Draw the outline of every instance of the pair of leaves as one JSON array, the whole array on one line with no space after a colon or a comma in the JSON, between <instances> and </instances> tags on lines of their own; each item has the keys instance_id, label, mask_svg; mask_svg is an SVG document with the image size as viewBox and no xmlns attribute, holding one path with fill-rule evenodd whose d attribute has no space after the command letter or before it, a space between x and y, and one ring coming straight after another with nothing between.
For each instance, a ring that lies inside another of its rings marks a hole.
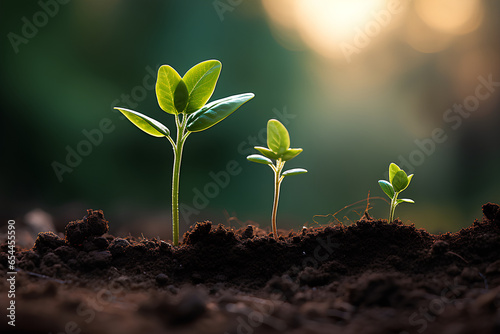
<instances>
[{"instance_id":1,"label":"pair of leaves","mask_svg":"<svg viewBox=\"0 0 500 334\"><path fill-rule=\"evenodd\" d=\"M406 172L399 168L395 163L391 163L389 167L389 181L383 180L379 180L378 182L381 188L388 197L392 199L398 194L404 190L408 187L414 174L407 176ZM398 199L397 204L404 202L413 203L415 202L410 199Z\"/></svg>"},{"instance_id":2,"label":"pair of leaves","mask_svg":"<svg viewBox=\"0 0 500 334\"><path fill-rule=\"evenodd\" d=\"M263 155L258 154L254 154L247 157L248 160L253 162L270 165L274 165L272 159L276 160L280 159L285 162L292 159L301 153L303 150L302 148L292 149L290 147L290 138L287 130L282 123L274 119L268 120L267 129L267 140L268 148L257 146L253 147ZM307 170L300 168L294 168L286 171L282 173L282 176L296 175L300 174L307 173Z\"/></svg>"},{"instance_id":3,"label":"pair of leaves","mask_svg":"<svg viewBox=\"0 0 500 334\"><path fill-rule=\"evenodd\" d=\"M205 130L223 120L245 103L254 97L254 94L249 93L232 96L211 102L204 107L190 115L187 120L187 130L193 132L197 132ZM140 113L129 109L114 107L128 118L133 124L146 133L156 137L160 137L169 136L170 132L168 128L158 121Z\"/></svg>"},{"instance_id":4,"label":"pair of leaves","mask_svg":"<svg viewBox=\"0 0 500 334\"><path fill-rule=\"evenodd\" d=\"M392 185L393 185L394 189L394 191L398 193L406 189L410 183L412 178L413 178L413 174L412 174L408 176L405 171L404 171L397 165L395 163L391 163L389 167L389 180Z\"/></svg>"},{"instance_id":5,"label":"pair of leaves","mask_svg":"<svg viewBox=\"0 0 500 334\"><path fill-rule=\"evenodd\" d=\"M267 148L258 146L253 147L264 155L267 158L276 160L280 158L284 161L286 161L290 160L294 158L302 152L303 150L302 148L292 149L290 148L280 155Z\"/></svg>"},{"instance_id":6,"label":"pair of leaves","mask_svg":"<svg viewBox=\"0 0 500 334\"><path fill-rule=\"evenodd\" d=\"M290 148L290 139L289 134L287 130L283 124L277 120L273 119L268 121L267 128L267 140L268 148L257 146L253 147L258 151L267 158L276 160L280 159L283 161L287 161L293 159L298 155L304 150L301 148Z\"/></svg>"},{"instance_id":7,"label":"pair of leaves","mask_svg":"<svg viewBox=\"0 0 500 334\"><path fill-rule=\"evenodd\" d=\"M219 77L222 65L218 60L208 60L196 65L186 72L182 79L175 69L168 65L164 65L159 68L156 86L156 95L161 109L168 113L173 114L185 113L190 114L202 108L212 95Z\"/></svg>"},{"instance_id":8,"label":"pair of leaves","mask_svg":"<svg viewBox=\"0 0 500 334\"><path fill-rule=\"evenodd\" d=\"M203 131L223 120L245 103L254 97L254 94L250 93L236 95L217 100L205 105L212 95L221 70L221 63L216 60L209 60L193 66L182 78L173 68L168 65L160 66L156 87L158 102L161 108L168 113L176 115L182 113L189 115L187 121L187 130L193 132ZM168 128L161 123L151 118L133 110L117 107L116 109L126 116L132 123L145 132L156 137L169 136L170 132Z\"/></svg>"},{"instance_id":9,"label":"pair of leaves","mask_svg":"<svg viewBox=\"0 0 500 334\"><path fill-rule=\"evenodd\" d=\"M383 180L378 180L379 184L383 191L387 194L389 198L393 199L395 195L395 191L394 188L390 182ZM414 201L410 199L397 199L397 204L399 204L403 202L412 203L414 203Z\"/></svg>"}]
</instances>

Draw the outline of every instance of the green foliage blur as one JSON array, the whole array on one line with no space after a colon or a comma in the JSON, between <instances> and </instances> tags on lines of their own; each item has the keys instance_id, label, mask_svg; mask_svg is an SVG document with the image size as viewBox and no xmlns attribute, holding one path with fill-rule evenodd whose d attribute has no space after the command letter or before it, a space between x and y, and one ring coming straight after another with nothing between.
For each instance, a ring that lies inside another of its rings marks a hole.
<instances>
[{"instance_id":1,"label":"green foliage blur","mask_svg":"<svg viewBox=\"0 0 500 334\"><path fill-rule=\"evenodd\" d=\"M144 135L112 108L118 105L140 111L174 129L172 118L159 108L154 91L157 67L168 63L183 75L192 65L208 59L218 59L224 65L212 100L237 93L254 92L254 99L223 122L189 140L183 156L180 191L182 233L197 221L208 220L238 227L251 222L269 228L273 192L270 172L245 160L255 145L265 146L266 120L277 117L291 133L293 147L302 147L309 174L288 181L282 188L279 212L281 228L297 229L332 219L319 220L314 215L327 215L359 201L335 216L346 224L360 217L369 191L372 217L385 218L389 206L376 181L384 178L388 164L393 161L407 172L416 174L408 194L417 204L398 208L397 217L434 232L455 231L482 217L481 204L500 201L500 87L490 84L492 91L486 90L483 80L500 81L500 3L480 0L481 16L476 28L464 34L443 33L443 46L427 52L414 44L426 37L432 47L440 35L424 27L423 1L416 0L372 37L347 60L341 52L337 56L320 53L320 42L329 47L340 43L303 32L298 23L307 13L295 11L296 21L279 21L278 16L289 10L285 1L226 1L41 0L0 2L2 42L1 63L1 168L0 195L2 223L22 216L35 207L51 213L59 224L83 217L87 208L102 209L115 230L121 226L123 234L134 230L133 225L147 236L170 237L170 187L173 158L169 142ZM481 82L480 94L490 93L474 112L447 111L476 93ZM355 35L367 27L360 23L347 29ZM276 2L284 6L282 11L275 11Z\"/></svg>"}]
</instances>

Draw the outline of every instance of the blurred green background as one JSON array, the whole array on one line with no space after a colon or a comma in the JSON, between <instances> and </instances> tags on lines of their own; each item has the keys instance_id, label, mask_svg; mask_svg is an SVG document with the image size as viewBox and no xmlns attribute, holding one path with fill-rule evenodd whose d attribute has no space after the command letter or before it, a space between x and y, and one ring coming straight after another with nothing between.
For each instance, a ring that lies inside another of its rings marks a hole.
<instances>
[{"instance_id":1,"label":"blurred green background","mask_svg":"<svg viewBox=\"0 0 500 334\"><path fill-rule=\"evenodd\" d=\"M288 179L283 184L278 217L278 227L295 229L332 220L313 216L339 212L336 218L349 224L364 209L369 191L373 217L387 218L389 205L377 197L385 196L377 185L392 161L417 174L403 196L415 199L416 205L401 205L395 213L405 222L437 232L457 230L482 217L481 204L500 201L500 87L494 83L500 81L500 3L492 0L415 0L411 1L349 0L218 0L214 1L46 0L38 1L1 1L0 6L2 37L1 68L1 127L2 173L0 193L2 224L9 219L19 219L36 207L51 213L59 229L69 220L83 217L86 208L103 209L115 232L170 238L170 189L173 155L168 141L147 136L112 110L113 105L132 108L159 120L173 129L173 118L159 109L153 88L157 67L168 63L182 75L192 66L203 60L217 58L224 64L213 99L251 91L257 96L222 123L206 131L190 136L185 147L181 177L180 203L197 210L181 217L181 233L196 221L205 220L238 226L250 221L269 228L273 194L272 173L268 168L247 162L245 156L264 129L269 118L280 118L290 131L292 146L305 148L303 153L286 167L305 167L310 173ZM214 189L210 174L224 171L231 160L240 167L227 186ZM53 163L66 164L68 149L86 152L70 171L57 177ZM95 134L103 119L111 125L97 145L85 146L85 130ZM472 112L447 111L465 103ZM440 143L429 138L442 128ZM195 198L199 190L207 199Z\"/></svg>"}]
</instances>

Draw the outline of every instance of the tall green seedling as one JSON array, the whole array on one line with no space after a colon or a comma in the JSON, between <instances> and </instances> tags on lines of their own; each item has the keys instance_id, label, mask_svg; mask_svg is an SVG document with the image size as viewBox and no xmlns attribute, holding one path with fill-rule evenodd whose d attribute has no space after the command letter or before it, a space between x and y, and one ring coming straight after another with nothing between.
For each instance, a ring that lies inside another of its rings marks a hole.
<instances>
[{"instance_id":1,"label":"tall green seedling","mask_svg":"<svg viewBox=\"0 0 500 334\"><path fill-rule=\"evenodd\" d=\"M179 237L179 208L178 203L180 171L183 149L186 140L191 133L206 130L224 119L255 96L251 93L235 95L207 103L213 93L221 70L222 64L217 60L209 60L200 63L188 70L182 78L170 65L164 65L159 68L156 86L156 95L160 108L167 113L174 116L177 130L175 140L171 137L169 129L158 121L136 111L119 107L114 108L119 111L141 130L154 137L166 138L171 144L174 155L172 181L172 210L173 244L177 246Z\"/></svg>"},{"instance_id":2,"label":"tall green seedling","mask_svg":"<svg viewBox=\"0 0 500 334\"><path fill-rule=\"evenodd\" d=\"M298 156L303 150L302 148L290 148L290 139L289 134L284 125L277 120L273 119L268 121L267 128L267 148L257 146L253 147L263 155L257 154L250 155L246 158L250 161L267 165L274 171L274 198L272 216L272 228L274 237L278 238L276 219L280 192L281 183L286 176L296 175L300 174L307 173L307 170L300 168L295 168L282 172L286 162Z\"/></svg>"},{"instance_id":3,"label":"tall green seedling","mask_svg":"<svg viewBox=\"0 0 500 334\"><path fill-rule=\"evenodd\" d=\"M389 223L394 220L394 216L395 210L398 205L402 203L414 203L413 199L398 199L398 195L404 190L408 187L414 175L412 174L408 176L399 166L392 162L389 167L389 181L383 180L379 180L378 182L380 186L386 195L391 199L389 219Z\"/></svg>"}]
</instances>

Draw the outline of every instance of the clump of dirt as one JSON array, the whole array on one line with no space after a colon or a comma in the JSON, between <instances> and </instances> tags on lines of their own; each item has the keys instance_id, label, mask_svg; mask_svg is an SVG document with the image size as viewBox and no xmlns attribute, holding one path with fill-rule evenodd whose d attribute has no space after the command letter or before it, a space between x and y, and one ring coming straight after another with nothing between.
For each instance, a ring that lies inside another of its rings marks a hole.
<instances>
[{"instance_id":1,"label":"clump of dirt","mask_svg":"<svg viewBox=\"0 0 500 334\"><path fill-rule=\"evenodd\" d=\"M109 231L108 222L104 218L104 213L100 210L87 210L87 215L81 220L73 221L67 224L65 231L65 236L67 243L75 247L82 246L85 242L104 245L103 242L107 246L105 239L99 239L102 241L95 242L96 238L101 236Z\"/></svg>"},{"instance_id":2,"label":"clump of dirt","mask_svg":"<svg viewBox=\"0 0 500 334\"><path fill-rule=\"evenodd\" d=\"M500 208L497 204L491 203L487 203L482 206L483 211L485 218L492 222L493 223L500 224Z\"/></svg>"},{"instance_id":3,"label":"clump of dirt","mask_svg":"<svg viewBox=\"0 0 500 334\"><path fill-rule=\"evenodd\" d=\"M53 233L40 233L32 249L17 250L18 270L17 278L18 326L24 331L57 332L64 331L69 322L85 332L100 333L118 332L125 333L160 332L175 330L185 333L267 333L276 332L299 333L500 333L500 206L488 202L483 207L483 219L458 232L434 235L398 220L391 222L365 218L349 226L335 225L303 229L274 239L268 232L251 225L236 230L206 221L196 224L185 234L181 246L174 247L163 240L129 237L121 238L107 234L109 227L102 210L89 210L83 219L67 223L64 239ZM1 244L0 269L7 272L7 246Z\"/></svg>"}]
</instances>

